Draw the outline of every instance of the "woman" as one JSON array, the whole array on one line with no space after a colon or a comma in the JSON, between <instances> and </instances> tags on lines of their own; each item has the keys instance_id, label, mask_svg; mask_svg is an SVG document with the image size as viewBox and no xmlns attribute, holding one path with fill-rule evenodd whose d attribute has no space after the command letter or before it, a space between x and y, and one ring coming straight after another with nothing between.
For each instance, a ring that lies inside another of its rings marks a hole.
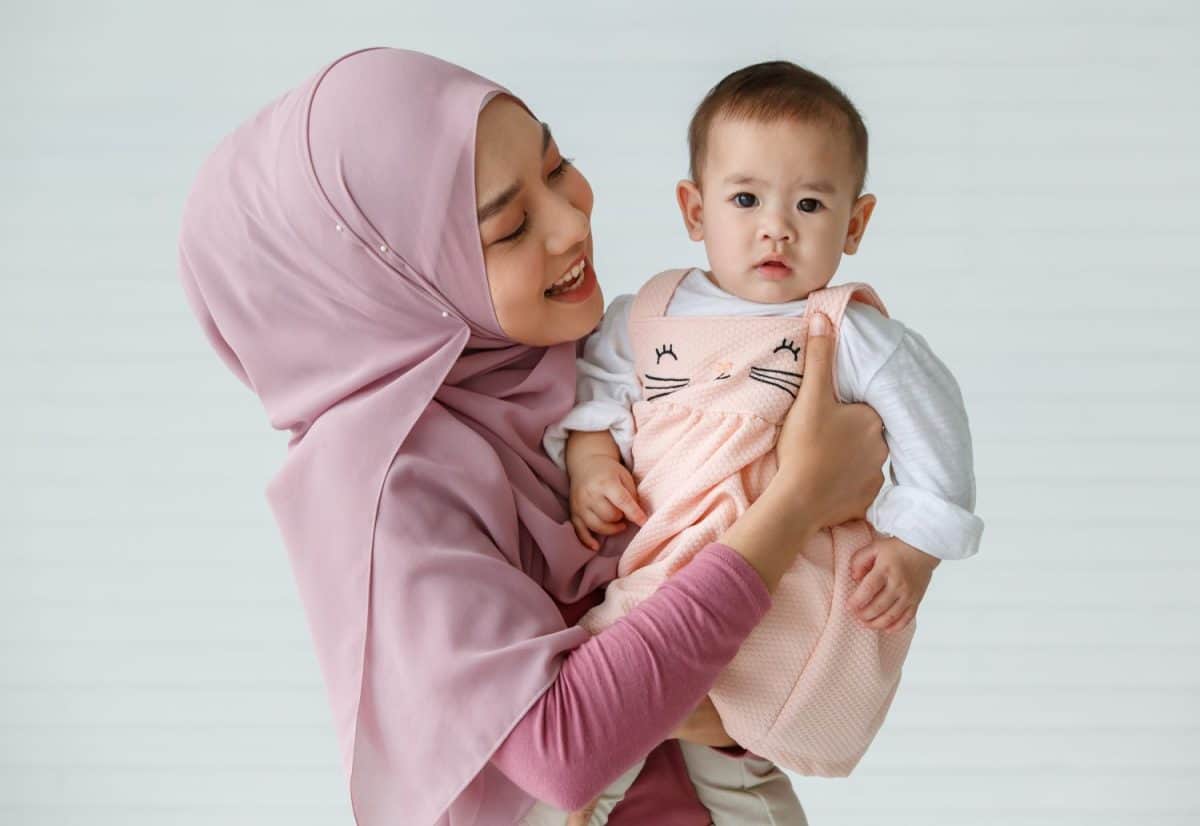
<instances>
[{"instance_id":1,"label":"woman","mask_svg":"<svg viewBox=\"0 0 1200 826\"><path fill-rule=\"evenodd\" d=\"M880 485L885 448L873 412L833 403L828 337L809 346L808 382L780 437L780 471L768 491L731 530L626 621L593 639L571 624L615 573L615 548L594 555L576 540L565 507L566 480L540 449L542 430L572 406L576 341L595 326L604 304L598 288L559 297L548 289L583 258L591 280L590 188L576 169L563 163L551 135L505 90L456 66L412 52L377 48L345 56L269 106L223 141L202 168L184 213L180 269L189 301L222 359L261 398L272 424L292 433L288 457L267 492L295 571L331 699L358 824L517 824L538 798L562 811L582 807L643 754L653 758L609 823L636 823L639 800L653 803L657 823L707 823L694 801L668 809L669 790L683 788L671 734L718 746L731 744L703 699L711 682L770 604L768 594L812 531L862 514Z\"/></svg>"}]
</instances>

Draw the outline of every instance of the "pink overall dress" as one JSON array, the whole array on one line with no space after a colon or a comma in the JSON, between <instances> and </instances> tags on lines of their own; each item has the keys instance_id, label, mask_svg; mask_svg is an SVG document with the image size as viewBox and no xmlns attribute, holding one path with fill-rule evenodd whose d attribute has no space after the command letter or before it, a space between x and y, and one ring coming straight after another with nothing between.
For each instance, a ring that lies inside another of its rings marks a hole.
<instances>
[{"instance_id":1,"label":"pink overall dress","mask_svg":"<svg viewBox=\"0 0 1200 826\"><path fill-rule=\"evenodd\" d=\"M763 491L777 469L774 447L779 429L798 392L804 362L803 347L810 313L823 312L837 331L849 300L864 301L886 312L872 289L863 284L848 284L811 293L804 317L667 317L666 309L686 270L659 273L640 290L631 309L629 331L643 397L634 406L633 472L648 519L621 557L617 578L608 585L604 602L587 613L579 624L596 634L630 611L733 523ZM773 595L774 605L709 692L728 733L744 748L804 775L846 776L857 764L881 725L896 690L914 628L890 635L861 627L844 605L855 586L848 569L852 554L872 541L873 530L864 520L823 530L806 546Z\"/></svg>"}]
</instances>

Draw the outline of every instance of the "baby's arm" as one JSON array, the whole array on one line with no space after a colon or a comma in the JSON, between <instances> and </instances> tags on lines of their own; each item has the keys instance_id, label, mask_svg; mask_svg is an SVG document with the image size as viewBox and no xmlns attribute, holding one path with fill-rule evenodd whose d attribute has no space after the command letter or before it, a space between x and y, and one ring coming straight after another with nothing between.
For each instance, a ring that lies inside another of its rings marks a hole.
<instances>
[{"instance_id":1,"label":"baby's arm","mask_svg":"<svg viewBox=\"0 0 1200 826\"><path fill-rule=\"evenodd\" d=\"M594 550L600 547L593 534L611 535L623 529L625 518L641 524L646 518L637 502L634 482L629 470L634 429L632 407L640 395L628 333L628 320L633 296L618 296L610 305L597 329L585 342L582 355L577 361L577 403L565 418L547 429L543 443L549 456L569 473L571 488L571 518L580 540Z\"/></svg>"},{"instance_id":2,"label":"baby's arm","mask_svg":"<svg viewBox=\"0 0 1200 826\"><path fill-rule=\"evenodd\" d=\"M571 431L568 435L566 451L566 464L570 482L570 503L571 521L580 540L592 550L599 550L599 543L592 534L613 535L625 529L627 519L639 525L645 522L646 516L638 502L635 482L629 470L622 464L618 445L609 431L589 432Z\"/></svg>"},{"instance_id":3,"label":"baby's arm","mask_svg":"<svg viewBox=\"0 0 1200 826\"><path fill-rule=\"evenodd\" d=\"M975 485L969 424L957 381L920 335L862 305L851 305L843 322L845 353L839 353L839 369L847 363L843 394L871 405L883 419L890 452L893 482L873 505L869 517L883 536L853 559L852 576L861 583L848 601L850 609L870 628L898 631L912 619L928 585L934 567L943 559L961 559L976 554L984 524L974 513Z\"/></svg>"}]
</instances>

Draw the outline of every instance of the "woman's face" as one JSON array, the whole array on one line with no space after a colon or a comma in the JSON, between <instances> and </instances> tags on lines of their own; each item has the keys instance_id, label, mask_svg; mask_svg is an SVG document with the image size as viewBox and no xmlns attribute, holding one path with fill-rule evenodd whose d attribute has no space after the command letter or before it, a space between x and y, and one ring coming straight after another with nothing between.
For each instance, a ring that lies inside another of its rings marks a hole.
<instances>
[{"instance_id":1,"label":"woman's face","mask_svg":"<svg viewBox=\"0 0 1200 826\"><path fill-rule=\"evenodd\" d=\"M481 240L491 297L501 329L516 342L536 346L546 346L579 339L594 329L603 313L603 299L593 267L590 220L594 197L586 180L575 167L563 159L548 127L532 118L527 111L507 96L496 96L481 112L477 129L475 167L477 205Z\"/></svg>"}]
</instances>

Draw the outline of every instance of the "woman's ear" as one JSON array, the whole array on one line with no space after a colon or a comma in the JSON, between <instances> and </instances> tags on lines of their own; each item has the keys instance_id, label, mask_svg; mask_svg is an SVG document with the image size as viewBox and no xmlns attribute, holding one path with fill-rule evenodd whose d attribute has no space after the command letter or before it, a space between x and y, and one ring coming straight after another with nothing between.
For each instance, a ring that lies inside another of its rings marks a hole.
<instances>
[{"instance_id":1,"label":"woman's ear","mask_svg":"<svg viewBox=\"0 0 1200 826\"><path fill-rule=\"evenodd\" d=\"M678 182L676 190L677 201L682 215L689 238L694 241L700 241L704 240L702 197L697 184L690 180L685 179Z\"/></svg>"},{"instance_id":2,"label":"woman's ear","mask_svg":"<svg viewBox=\"0 0 1200 826\"><path fill-rule=\"evenodd\" d=\"M844 245L844 253L852 255L857 251L877 202L876 196L869 194L864 194L858 198L853 207Z\"/></svg>"}]
</instances>

